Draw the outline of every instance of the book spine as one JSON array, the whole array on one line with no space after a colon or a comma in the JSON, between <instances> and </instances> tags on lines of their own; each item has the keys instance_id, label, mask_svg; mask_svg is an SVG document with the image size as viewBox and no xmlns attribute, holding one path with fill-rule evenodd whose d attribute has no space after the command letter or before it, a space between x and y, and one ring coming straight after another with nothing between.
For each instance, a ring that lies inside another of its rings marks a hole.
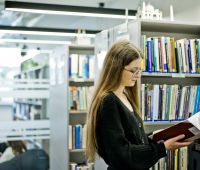
<instances>
[{"instance_id":1,"label":"book spine","mask_svg":"<svg viewBox=\"0 0 200 170\"><path fill-rule=\"evenodd\" d=\"M151 39L149 38L147 38L147 70L148 72L152 72L152 58L151 45Z\"/></svg>"}]
</instances>

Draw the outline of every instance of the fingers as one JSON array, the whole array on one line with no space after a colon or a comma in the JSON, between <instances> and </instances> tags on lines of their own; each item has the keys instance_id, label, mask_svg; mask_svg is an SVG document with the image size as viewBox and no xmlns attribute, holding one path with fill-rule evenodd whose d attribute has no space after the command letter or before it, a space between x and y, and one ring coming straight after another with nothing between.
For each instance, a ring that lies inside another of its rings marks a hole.
<instances>
[{"instance_id":1,"label":"fingers","mask_svg":"<svg viewBox=\"0 0 200 170\"><path fill-rule=\"evenodd\" d=\"M177 141L182 139L186 136L183 134L180 135L170 139L174 140L172 141Z\"/></svg>"},{"instance_id":2,"label":"fingers","mask_svg":"<svg viewBox=\"0 0 200 170\"><path fill-rule=\"evenodd\" d=\"M179 142L176 144L180 147L182 147L190 145L192 142Z\"/></svg>"}]
</instances>

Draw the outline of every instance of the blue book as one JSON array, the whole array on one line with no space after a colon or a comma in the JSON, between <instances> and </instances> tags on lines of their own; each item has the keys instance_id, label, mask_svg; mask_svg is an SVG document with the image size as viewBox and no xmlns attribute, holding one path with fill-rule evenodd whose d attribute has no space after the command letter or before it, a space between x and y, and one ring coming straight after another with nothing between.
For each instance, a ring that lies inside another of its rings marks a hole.
<instances>
[{"instance_id":1,"label":"blue book","mask_svg":"<svg viewBox=\"0 0 200 170\"><path fill-rule=\"evenodd\" d=\"M165 114L164 112L165 116L165 120L169 120L169 112L170 102L169 104L170 100L170 92L171 88L170 85L167 85L166 90L166 97L165 110Z\"/></svg>"},{"instance_id":2,"label":"blue book","mask_svg":"<svg viewBox=\"0 0 200 170\"><path fill-rule=\"evenodd\" d=\"M189 42L188 45L188 53L189 67L189 72L191 72L192 68L192 61L191 52L191 48L190 41L187 42Z\"/></svg>"},{"instance_id":3,"label":"blue book","mask_svg":"<svg viewBox=\"0 0 200 170\"><path fill-rule=\"evenodd\" d=\"M77 125L75 125L75 149L81 149L82 146L81 142L82 144L81 139L81 130L82 126L79 124Z\"/></svg>"},{"instance_id":4,"label":"blue book","mask_svg":"<svg viewBox=\"0 0 200 170\"><path fill-rule=\"evenodd\" d=\"M193 115L199 111L200 99L200 86L197 86L197 90L195 99L195 103L194 108Z\"/></svg>"},{"instance_id":5,"label":"blue book","mask_svg":"<svg viewBox=\"0 0 200 170\"><path fill-rule=\"evenodd\" d=\"M151 49L152 51L151 46L151 39L148 38L147 41L147 70L148 72L152 72L152 54Z\"/></svg>"}]
</instances>

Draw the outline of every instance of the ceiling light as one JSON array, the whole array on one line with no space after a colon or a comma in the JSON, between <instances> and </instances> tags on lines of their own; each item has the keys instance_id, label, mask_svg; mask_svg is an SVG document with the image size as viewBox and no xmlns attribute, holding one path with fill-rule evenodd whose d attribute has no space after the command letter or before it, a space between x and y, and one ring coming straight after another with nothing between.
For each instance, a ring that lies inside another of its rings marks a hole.
<instances>
[{"instance_id":1,"label":"ceiling light","mask_svg":"<svg viewBox=\"0 0 200 170\"><path fill-rule=\"evenodd\" d=\"M0 39L0 43L23 43L27 44L25 43L30 44L49 44L56 45L60 45L64 44L62 45L68 45L72 43L68 41L61 41L45 40L41 40L29 39L23 40L25 39Z\"/></svg>"},{"instance_id":2,"label":"ceiling light","mask_svg":"<svg viewBox=\"0 0 200 170\"><path fill-rule=\"evenodd\" d=\"M68 29L58 29L48 28L30 27L23 27L15 26L17 27L5 26L0 26L0 33L18 34L23 34L36 35L40 35L57 36L70 37L74 37L78 36L83 35L90 38L94 38L96 33L100 32L101 31L86 30L85 32L87 33L83 34L78 34L76 30Z\"/></svg>"},{"instance_id":3,"label":"ceiling light","mask_svg":"<svg viewBox=\"0 0 200 170\"><path fill-rule=\"evenodd\" d=\"M113 9L109 8L89 7L77 6L61 5L51 4L35 3L19 2L9 1L5 1L5 9L8 10L21 12L38 13L45 14L64 15L82 16L93 17L111 18L120 19L136 19L136 10L128 10L128 16L126 16L126 10L124 9Z\"/></svg>"}]
</instances>

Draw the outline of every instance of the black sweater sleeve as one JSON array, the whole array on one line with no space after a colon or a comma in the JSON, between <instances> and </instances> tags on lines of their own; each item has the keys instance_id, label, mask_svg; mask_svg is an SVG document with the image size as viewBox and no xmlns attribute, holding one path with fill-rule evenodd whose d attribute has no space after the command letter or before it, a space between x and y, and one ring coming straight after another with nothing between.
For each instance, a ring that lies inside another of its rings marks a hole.
<instances>
[{"instance_id":1,"label":"black sweater sleeve","mask_svg":"<svg viewBox=\"0 0 200 170\"><path fill-rule=\"evenodd\" d=\"M99 134L96 134L101 138L102 148L99 148L104 150L104 157L106 158L106 162L112 167L116 169L135 169L140 170L147 169L151 167L162 157L166 156L166 152L165 147L163 143L159 143L151 142L148 144L132 144L125 136L124 130L122 126L119 110L116 101L112 97L106 96L103 101L101 106L99 110Z\"/></svg>"}]
</instances>

